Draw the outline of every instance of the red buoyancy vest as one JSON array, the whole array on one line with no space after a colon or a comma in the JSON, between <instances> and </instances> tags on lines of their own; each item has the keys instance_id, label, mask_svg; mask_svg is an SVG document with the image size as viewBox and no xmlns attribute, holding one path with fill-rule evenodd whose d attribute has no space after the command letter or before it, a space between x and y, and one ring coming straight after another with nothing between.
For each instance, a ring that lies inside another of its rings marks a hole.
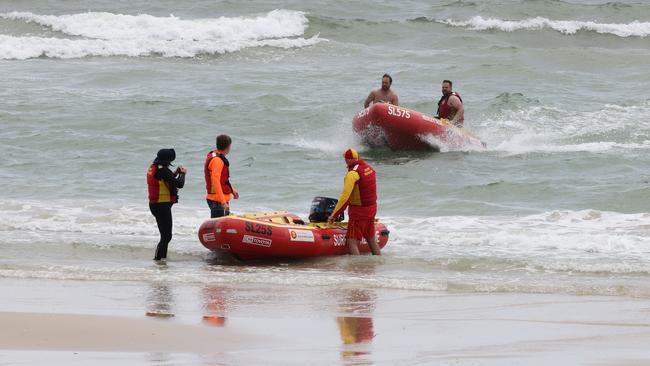
<instances>
[{"instance_id":1,"label":"red buoyancy vest","mask_svg":"<svg viewBox=\"0 0 650 366\"><path fill-rule=\"evenodd\" d=\"M376 178L376 174L373 168L363 160L358 160L356 164L349 168L349 170L354 170L360 175L360 180L356 182L359 192L361 202L361 206L350 203L348 212L351 219L373 219L376 215L377 207L376 203L377 199Z\"/></svg>"},{"instance_id":2,"label":"red buoyancy vest","mask_svg":"<svg viewBox=\"0 0 650 366\"><path fill-rule=\"evenodd\" d=\"M450 105L448 103L448 99L453 95L458 97L462 104L462 99L460 95L456 92L452 92L452 93L445 95L442 96L438 103L438 108L437 115L441 118L449 119L452 109Z\"/></svg>"},{"instance_id":3,"label":"red buoyancy vest","mask_svg":"<svg viewBox=\"0 0 650 366\"><path fill-rule=\"evenodd\" d=\"M348 169L351 170L356 170L361 179L357 183L361 201L361 206L370 206L375 205L377 200L376 179L376 174L373 168L363 160L358 160L356 164Z\"/></svg>"},{"instance_id":4,"label":"red buoyancy vest","mask_svg":"<svg viewBox=\"0 0 650 366\"><path fill-rule=\"evenodd\" d=\"M206 189L208 194L214 193L212 187L211 176L211 172L209 169L210 162L215 158L219 158L223 161L224 165L221 174L220 179L221 187L223 194L232 194L232 187L229 181L229 163L225 156L217 150L213 150L207 154L204 166L204 172L206 184Z\"/></svg>"},{"instance_id":5,"label":"red buoyancy vest","mask_svg":"<svg viewBox=\"0 0 650 366\"><path fill-rule=\"evenodd\" d=\"M160 180L155 177L156 172L163 167L152 163L148 170L147 175L147 179L149 203L167 203L165 202L177 203L178 199L177 190L174 188L170 188L169 183L163 180Z\"/></svg>"}]
</instances>

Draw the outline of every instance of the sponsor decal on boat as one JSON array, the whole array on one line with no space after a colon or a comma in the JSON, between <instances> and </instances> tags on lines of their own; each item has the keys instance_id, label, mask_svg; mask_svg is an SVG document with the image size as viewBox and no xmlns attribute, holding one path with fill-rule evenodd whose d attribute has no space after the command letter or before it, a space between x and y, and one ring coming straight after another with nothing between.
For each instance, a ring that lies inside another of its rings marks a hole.
<instances>
[{"instance_id":1,"label":"sponsor decal on boat","mask_svg":"<svg viewBox=\"0 0 650 366\"><path fill-rule=\"evenodd\" d=\"M433 118L423 114L421 117L423 120L430 122L437 123L440 121L437 121L437 120Z\"/></svg>"},{"instance_id":2,"label":"sponsor decal on boat","mask_svg":"<svg viewBox=\"0 0 650 366\"><path fill-rule=\"evenodd\" d=\"M272 239L263 238L255 236L248 235L244 235L242 241L242 243L250 244L265 247L270 247L272 243Z\"/></svg>"},{"instance_id":3,"label":"sponsor decal on boat","mask_svg":"<svg viewBox=\"0 0 650 366\"><path fill-rule=\"evenodd\" d=\"M303 230L289 229L289 232L291 241L312 242L314 242L314 236L312 231L308 230Z\"/></svg>"},{"instance_id":4,"label":"sponsor decal on boat","mask_svg":"<svg viewBox=\"0 0 650 366\"><path fill-rule=\"evenodd\" d=\"M214 241L216 238L214 233L206 233L204 234L203 235L203 240L206 241Z\"/></svg>"},{"instance_id":5,"label":"sponsor decal on boat","mask_svg":"<svg viewBox=\"0 0 650 366\"><path fill-rule=\"evenodd\" d=\"M334 234L333 238L335 247L341 246L345 246L346 245L346 241L345 234Z\"/></svg>"}]
</instances>

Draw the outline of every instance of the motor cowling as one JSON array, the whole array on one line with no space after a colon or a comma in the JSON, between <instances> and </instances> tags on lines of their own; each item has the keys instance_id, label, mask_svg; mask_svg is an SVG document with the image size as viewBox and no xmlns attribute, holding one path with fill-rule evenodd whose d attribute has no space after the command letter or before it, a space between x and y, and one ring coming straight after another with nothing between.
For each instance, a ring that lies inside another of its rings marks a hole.
<instances>
[{"instance_id":1,"label":"motor cowling","mask_svg":"<svg viewBox=\"0 0 650 366\"><path fill-rule=\"evenodd\" d=\"M325 197L314 197L312 201L310 210L309 219L310 222L325 222L333 212L335 208L338 201L337 199ZM335 220L338 222L344 220L344 214L342 214Z\"/></svg>"}]
</instances>

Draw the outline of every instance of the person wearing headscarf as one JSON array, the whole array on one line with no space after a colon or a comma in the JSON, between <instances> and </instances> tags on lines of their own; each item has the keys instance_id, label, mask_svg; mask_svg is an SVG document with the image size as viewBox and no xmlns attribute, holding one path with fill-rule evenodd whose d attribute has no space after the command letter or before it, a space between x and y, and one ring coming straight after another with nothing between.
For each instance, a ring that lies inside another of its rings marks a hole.
<instances>
[{"instance_id":1,"label":"person wearing headscarf","mask_svg":"<svg viewBox=\"0 0 650 366\"><path fill-rule=\"evenodd\" d=\"M149 207L152 214L155 217L160 234L160 240L156 247L154 261L166 261L168 245L172 238L172 228L173 224L172 215L172 205L178 202L178 190L184 186L187 169L182 166L177 167L175 171L170 170L170 166L176 157L174 149L161 149L148 169L147 176Z\"/></svg>"}]
</instances>

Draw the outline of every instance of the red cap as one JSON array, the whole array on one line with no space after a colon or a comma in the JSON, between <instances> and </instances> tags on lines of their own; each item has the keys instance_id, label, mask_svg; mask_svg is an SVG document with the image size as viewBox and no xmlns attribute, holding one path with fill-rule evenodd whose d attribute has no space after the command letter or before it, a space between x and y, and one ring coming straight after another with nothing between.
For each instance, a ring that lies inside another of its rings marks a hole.
<instances>
[{"instance_id":1,"label":"red cap","mask_svg":"<svg viewBox=\"0 0 650 366\"><path fill-rule=\"evenodd\" d=\"M343 155L345 159L352 159L357 160L359 157L358 152L353 148L348 148L344 153Z\"/></svg>"}]
</instances>

